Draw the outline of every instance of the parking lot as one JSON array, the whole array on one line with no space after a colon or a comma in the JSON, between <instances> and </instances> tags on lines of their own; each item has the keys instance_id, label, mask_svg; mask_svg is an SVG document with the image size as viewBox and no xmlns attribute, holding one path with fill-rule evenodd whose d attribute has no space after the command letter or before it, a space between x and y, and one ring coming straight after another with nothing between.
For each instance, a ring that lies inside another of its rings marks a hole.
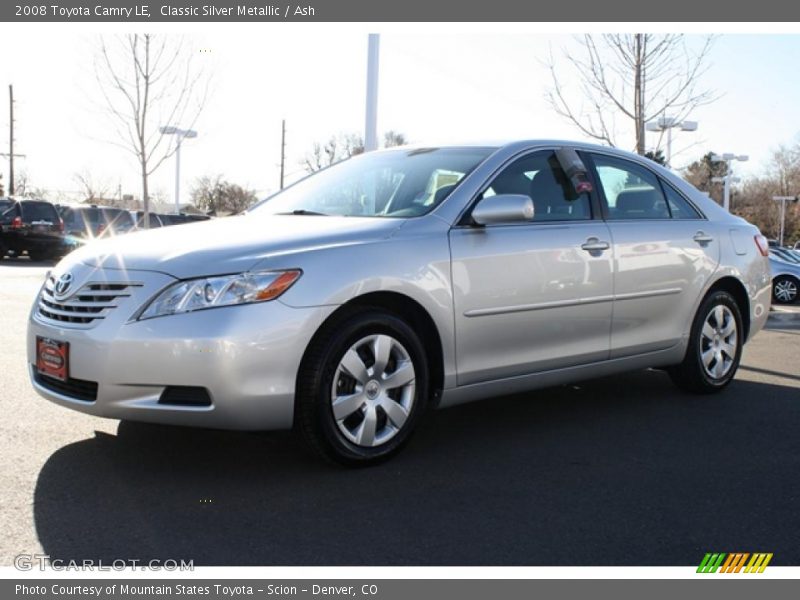
<instances>
[{"instance_id":1,"label":"parking lot","mask_svg":"<svg viewBox=\"0 0 800 600\"><path fill-rule=\"evenodd\" d=\"M370 469L347 470L322 464L289 433L255 434L186 429L103 420L58 408L35 395L28 382L24 345L27 312L48 266L21 259L4 259L0 264L0 404L3 416L0 440L1 564L9 565L16 554L42 552L61 559L183 559L206 565L695 565L707 551L774 552L774 565L800 564L800 510L800 308L783 309L747 347L737 379L724 393L707 398L680 394L661 371L643 371L433 412L406 451L387 464Z\"/></svg>"}]
</instances>

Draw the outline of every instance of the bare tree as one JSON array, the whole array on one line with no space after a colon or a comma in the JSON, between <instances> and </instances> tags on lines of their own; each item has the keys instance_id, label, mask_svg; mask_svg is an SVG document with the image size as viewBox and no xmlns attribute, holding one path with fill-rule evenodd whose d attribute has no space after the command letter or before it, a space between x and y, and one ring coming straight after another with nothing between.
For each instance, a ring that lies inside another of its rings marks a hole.
<instances>
[{"instance_id":1,"label":"bare tree","mask_svg":"<svg viewBox=\"0 0 800 600\"><path fill-rule=\"evenodd\" d=\"M72 179L77 183L84 198L84 202L91 203L104 199L109 193L111 187L108 182L95 179L91 172L86 169L74 174Z\"/></svg>"},{"instance_id":2,"label":"bare tree","mask_svg":"<svg viewBox=\"0 0 800 600\"><path fill-rule=\"evenodd\" d=\"M714 38L707 36L698 52L690 52L683 34L623 34L585 35L577 40L581 49L576 53L563 52L569 68L565 70L557 66L552 56L547 64L551 75L552 85L546 96L554 111L571 122L585 135L616 147L617 117L632 121L636 153L645 155L645 122L660 116L669 116L682 121L697 107L711 102L716 99L713 91L700 87L703 77L708 68L708 59ZM577 77L578 89L571 89L562 75L567 72Z\"/></svg>"},{"instance_id":3,"label":"bare tree","mask_svg":"<svg viewBox=\"0 0 800 600\"><path fill-rule=\"evenodd\" d=\"M364 153L365 149L364 138L358 133L343 133L332 137L325 143L314 143L312 149L301 162L306 171L311 173L356 155ZM408 142L405 134L390 129L384 135L384 147L386 148L406 145Z\"/></svg>"},{"instance_id":4,"label":"bare tree","mask_svg":"<svg viewBox=\"0 0 800 600\"><path fill-rule=\"evenodd\" d=\"M257 197L254 191L224 180L220 174L214 177L205 176L198 179L192 190L191 195L194 205L204 211L215 214L220 214L224 213L237 214L248 208L257 201Z\"/></svg>"},{"instance_id":5,"label":"bare tree","mask_svg":"<svg viewBox=\"0 0 800 600\"><path fill-rule=\"evenodd\" d=\"M363 139L359 134L351 133L343 133L331 137L324 143L315 142L310 153L306 155L302 162L303 167L310 173L317 171L358 154L364 153L364 143Z\"/></svg>"},{"instance_id":6,"label":"bare tree","mask_svg":"<svg viewBox=\"0 0 800 600\"><path fill-rule=\"evenodd\" d=\"M49 190L45 188L32 185L28 172L24 170L15 175L15 196L23 198L46 200L49 196Z\"/></svg>"},{"instance_id":7,"label":"bare tree","mask_svg":"<svg viewBox=\"0 0 800 600\"><path fill-rule=\"evenodd\" d=\"M192 127L203 108L208 90L207 79L194 62L195 55L181 38L148 34L130 34L109 39L104 37L100 38L98 54L95 59L95 72L100 91L114 126L115 143L130 152L136 157L141 177L145 227L149 227L149 196L148 179L166 159L176 151L175 136L165 136L160 130L160 126Z\"/></svg>"},{"instance_id":8,"label":"bare tree","mask_svg":"<svg viewBox=\"0 0 800 600\"><path fill-rule=\"evenodd\" d=\"M384 147L387 148L403 146L408 144L408 140L405 134L392 130L390 130L384 133Z\"/></svg>"}]
</instances>

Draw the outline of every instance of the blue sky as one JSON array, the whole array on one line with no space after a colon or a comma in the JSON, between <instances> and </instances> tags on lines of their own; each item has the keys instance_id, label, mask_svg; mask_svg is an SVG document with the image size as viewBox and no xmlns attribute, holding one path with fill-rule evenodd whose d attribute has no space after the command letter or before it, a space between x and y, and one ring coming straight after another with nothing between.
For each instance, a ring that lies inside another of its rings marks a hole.
<instances>
[{"instance_id":1,"label":"blue sky","mask_svg":"<svg viewBox=\"0 0 800 600\"><path fill-rule=\"evenodd\" d=\"M187 192L196 176L219 174L264 193L277 186L281 118L287 118L288 171L294 178L302 173L300 161L313 142L340 132L360 131L363 127L366 35L333 27L286 31L233 25L211 34L206 28L189 36L213 75L212 96L196 126L201 135L183 145L182 188ZM379 130L393 129L405 132L412 141L550 137L582 139L580 132L551 112L543 98L550 79L541 63L550 51L574 45L572 35L445 33L435 34L384 33L381 40ZM101 141L108 133L107 119L99 110L91 62L97 35L63 27L58 29L1 24L0 35L6 50L0 64L0 146L5 152L8 122L6 83L14 83L17 102L17 151L28 154L16 167L27 172L33 185L59 193L78 189L72 176L84 170L115 189L119 183L124 192L138 194L137 166L122 150ZM704 83L721 95L714 104L700 108L690 117L700 123L698 132L675 134L673 164L679 167L709 150L750 155L751 161L736 167L743 176L759 172L768 161L771 149L800 140L800 78L796 77L800 35L731 34L717 37ZM152 188L171 201L175 163L169 160L153 177ZM702 43L701 35L688 35L690 48Z\"/></svg>"}]
</instances>

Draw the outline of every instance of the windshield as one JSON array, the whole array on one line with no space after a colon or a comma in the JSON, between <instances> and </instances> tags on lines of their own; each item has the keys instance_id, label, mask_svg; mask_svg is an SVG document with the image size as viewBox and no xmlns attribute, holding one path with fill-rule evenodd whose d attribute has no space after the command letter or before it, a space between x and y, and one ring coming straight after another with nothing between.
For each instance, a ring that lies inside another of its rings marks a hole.
<instances>
[{"instance_id":1,"label":"windshield","mask_svg":"<svg viewBox=\"0 0 800 600\"><path fill-rule=\"evenodd\" d=\"M371 217L413 217L427 213L444 200L462 178L476 167L492 152L492 148L428 148L371 153L350 159L314 174L252 208L249 212L260 214L311 214Z\"/></svg>"}]
</instances>

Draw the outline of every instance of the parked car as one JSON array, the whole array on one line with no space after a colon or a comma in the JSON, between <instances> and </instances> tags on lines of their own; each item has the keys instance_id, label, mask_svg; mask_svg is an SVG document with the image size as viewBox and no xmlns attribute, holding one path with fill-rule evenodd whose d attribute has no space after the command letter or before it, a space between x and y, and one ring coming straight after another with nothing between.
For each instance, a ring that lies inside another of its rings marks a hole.
<instances>
[{"instance_id":1,"label":"parked car","mask_svg":"<svg viewBox=\"0 0 800 600\"><path fill-rule=\"evenodd\" d=\"M61 208L60 212L65 225L65 235L84 241L110 235L119 235L133 230L135 225L133 217L128 210L117 208L93 205L68 207Z\"/></svg>"},{"instance_id":2,"label":"parked car","mask_svg":"<svg viewBox=\"0 0 800 600\"><path fill-rule=\"evenodd\" d=\"M795 251L787 248L779 247L774 247L769 249L770 255L778 259L793 263L800 264L800 258L795 252Z\"/></svg>"},{"instance_id":3,"label":"parked car","mask_svg":"<svg viewBox=\"0 0 800 600\"><path fill-rule=\"evenodd\" d=\"M179 213L181 214L160 214L158 215L162 223L167 226L190 223L209 220L211 218L206 215Z\"/></svg>"},{"instance_id":4,"label":"parked car","mask_svg":"<svg viewBox=\"0 0 800 600\"><path fill-rule=\"evenodd\" d=\"M4 257L10 250L16 255L27 253L30 258L37 261L51 259L61 256L65 250L64 244L63 223L54 206L49 202L37 200L18 200L11 203L0 215L0 257Z\"/></svg>"},{"instance_id":5,"label":"parked car","mask_svg":"<svg viewBox=\"0 0 800 600\"><path fill-rule=\"evenodd\" d=\"M773 292L773 301L780 304L792 304L798 302L798 292L800 289L800 260L793 261L780 258L770 248L770 266L772 274Z\"/></svg>"},{"instance_id":6,"label":"parked car","mask_svg":"<svg viewBox=\"0 0 800 600\"><path fill-rule=\"evenodd\" d=\"M649 367L664 368L681 389L696 393L720 392L736 375L743 344L764 327L770 309L771 289L767 241L754 226L728 212L673 173L645 158L608 147L533 140L500 146L405 147L360 155L305 178L235 219L220 219L100 241L69 254L50 274L30 314L27 346L32 384L39 394L65 407L103 417L226 429L263 430L296 427L322 456L347 464L365 464L389 458L407 442L428 409Z\"/></svg>"},{"instance_id":7,"label":"parked car","mask_svg":"<svg viewBox=\"0 0 800 600\"><path fill-rule=\"evenodd\" d=\"M138 210L131 210L130 213L135 221L135 230L144 229L144 211ZM158 214L150 212L149 215L149 228L152 229L163 227L164 225Z\"/></svg>"}]
</instances>

